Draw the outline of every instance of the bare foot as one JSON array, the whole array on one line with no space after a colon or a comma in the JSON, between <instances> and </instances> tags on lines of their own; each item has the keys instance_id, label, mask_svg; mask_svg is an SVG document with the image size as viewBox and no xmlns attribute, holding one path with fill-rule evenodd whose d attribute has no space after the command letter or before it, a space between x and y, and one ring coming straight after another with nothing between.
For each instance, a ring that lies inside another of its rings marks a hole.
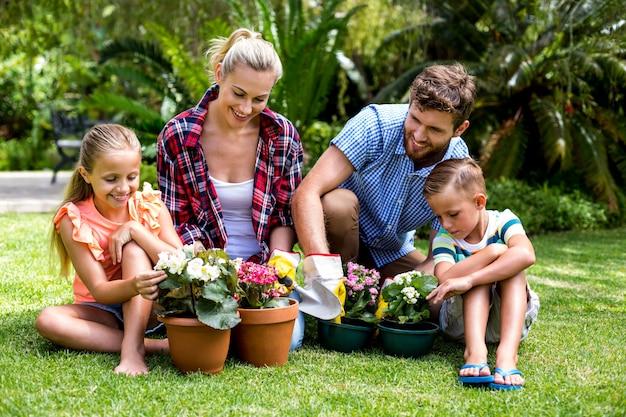
<instances>
[{"instance_id":1,"label":"bare foot","mask_svg":"<svg viewBox=\"0 0 626 417\"><path fill-rule=\"evenodd\" d=\"M524 378L520 375L515 374L509 375L504 376L497 371L501 370L505 374L512 370L516 370L517 366L517 362L516 358L514 359L496 358L496 369L494 375L494 381L496 384L515 385L524 385Z\"/></svg>"},{"instance_id":2,"label":"bare foot","mask_svg":"<svg viewBox=\"0 0 626 417\"><path fill-rule=\"evenodd\" d=\"M148 373L148 368L146 364L142 355L137 354L136 356L128 357L131 355L125 355L126 357L121 359L120 364L113 370L117 374L124 374L128 376L133 376L144 375Z\"/></svg>"},{"instance_id":3,"label":"bare foot","mask_svg":"<svg viewBox=\"0 0 626 417\"><path fill-rule=\"evenodd\" d=\"M169 343L167 338L163 339L155 339L145 338L144 342L146 353L153 354L151 353L169 354Z\"/></svg>"},{"instance_id":4,"label":"bare foot","mask_svg":"<svg viewBox=\"0 0 626 417\"><path fill-rule=\"evenodd\" d=\"M486 348L483 350L475 353L470 351L466 349L464 355L465 363L478 365L479 364L486 364L482 367L470 367L464 368L459 370L459 376L487 376L491 375L491 371L487 364L487 353Z\"/></svg>"}]
</instances>

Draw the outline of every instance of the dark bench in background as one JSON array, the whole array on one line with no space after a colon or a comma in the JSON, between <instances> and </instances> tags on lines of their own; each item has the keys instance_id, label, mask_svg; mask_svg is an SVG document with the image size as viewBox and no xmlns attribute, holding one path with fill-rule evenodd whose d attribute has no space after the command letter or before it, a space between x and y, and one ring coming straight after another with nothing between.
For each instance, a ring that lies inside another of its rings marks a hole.
<instances>
[{"instance_id":1,"label":"dark bench in background","mask_svg":"<svg viewBox=\"0 0 626 417\"><path fill-rule=\"evenodd\" d=\"M67 166L73 166L78 160L82 138L85 132L97 122L89 119L84 115L57 110L51 110L51 117L55 144L60 159L53 169L53 175L51 180L51 184L55 184L58 171Z\"/></svg>"}]
</instances>

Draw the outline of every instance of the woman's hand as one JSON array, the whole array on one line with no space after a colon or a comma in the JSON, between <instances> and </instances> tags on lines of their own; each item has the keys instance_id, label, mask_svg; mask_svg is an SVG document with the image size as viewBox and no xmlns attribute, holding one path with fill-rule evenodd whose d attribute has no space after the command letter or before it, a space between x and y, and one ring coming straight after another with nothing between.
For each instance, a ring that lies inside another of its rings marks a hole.
<instances>
[{"instance_id":1,"label":"woman's hand","mask_svg":"<svg viewBox=\"0 0 626 417\"><path fill-rule=\"evenodd\" d=\"M124 245L132 240L132 229L137 226L141 226L136 221L132 220L125 223L116 230L116 231L111 234L109 242L109 252L113 265L121 263L122 259L122 250Z\"/></svg>"},{"instance_id":2,"label":"woman's hand","mask_svg":"<svg viewBox=\"0 0 626 417\"><path fill-rule=\"evenodd\" d=\"M158 295L158 284L167 277L164 271L148 271L137 274L132 280L135 291L144 298L150 300L155 300Z\"/></svg>"},{"instance_id":3,"label":"woman's hand","mask_svg":"<svg viewBox=\"0 0 626 417\"><path fill-rule=\"evenodd\" d=\"M432 291L425 299L432 303L437 304L441 302L446 299L456 295L460 295L466 292L472 288L472 285L468 277L461 277L459 278L452 278L447 280Z\"/></svg>"}]
</instances>

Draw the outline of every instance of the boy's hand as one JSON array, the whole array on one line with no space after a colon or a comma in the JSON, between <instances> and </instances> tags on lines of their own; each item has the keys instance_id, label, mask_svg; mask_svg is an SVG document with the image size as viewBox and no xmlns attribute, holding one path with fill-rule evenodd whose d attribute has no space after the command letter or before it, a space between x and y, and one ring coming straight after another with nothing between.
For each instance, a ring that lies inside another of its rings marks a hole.
<instances>
[{"instance_id":1,"label":"boy's hand","mask_svg":"<svg viewBox=\"0 0 626 417\"><path fill-rule=\"evenodd\" d=\"M440 303L444 300L453 296L462 294L473 288L469 279L464 277L459 278L452 278L447 280L432 291L426 298L426 300L432 303L436 304Z\"/></svg>"},{"instance_id":2,"label":"boy's hand","mask_svg":"<svg viewBox=\"0 0 626 417\"><path fill-rule=\"evenodd\" d=\"M144 298L150 300L155 300L158 295L158 284L166 278L166 273L163 271L145 271L147 272L140 273L135 276L132 283L136 292Z\"/></svg>"}]
</instances>

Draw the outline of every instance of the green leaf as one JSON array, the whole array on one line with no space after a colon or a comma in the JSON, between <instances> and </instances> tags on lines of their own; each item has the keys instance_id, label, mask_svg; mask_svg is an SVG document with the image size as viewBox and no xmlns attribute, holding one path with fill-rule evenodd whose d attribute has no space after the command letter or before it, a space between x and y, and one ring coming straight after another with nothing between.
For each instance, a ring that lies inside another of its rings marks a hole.
<instances>
[{"instance_id":1,"label":"green leaf","mask_svg":"<svg viewBox=\"0 0 626 417\"><path fill-rule=\"evenodd\" d=\"M196 307L197 311L197 316L200 321L210 327L223 330L235 327L241 320L237 312L238 304L231 296L220 303L215 302L203 299L198 300Z\"/></svg>"},{"instance_id":2,"label":"green leaf","mask_svg":"<svg viewBox=\"0 0 626 417\"><path fill-rule=\"evenodd\" d=\"M170 277L168 276L165 280L161 281L158 285L159 288L164 289L173 289L180 288L182 284L175 278Z\"/></svg>"},{"instance_id":3,"label":"green leaf","mask_svg":"<svg viewBox=\"0 0 626 417\"><path fill-rule=\"evenodd\" d=\"M202 297L209 300L217 302L222 302L225 298L230 297L230 294L227 287L225 282L221 280L217 280L206 284L204 286L202 289Z\"/></svg>"}]
</instances>

